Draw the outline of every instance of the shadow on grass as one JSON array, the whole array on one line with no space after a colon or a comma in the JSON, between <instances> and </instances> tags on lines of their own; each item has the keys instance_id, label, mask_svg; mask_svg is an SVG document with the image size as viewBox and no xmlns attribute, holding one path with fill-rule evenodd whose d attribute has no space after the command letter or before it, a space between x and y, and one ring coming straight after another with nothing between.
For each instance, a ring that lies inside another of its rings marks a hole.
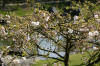
<instances>
[{"instance_id":1,"label":"shadow on grass","mask_svg":"<svg viewBox=\"0 0 100 66\"><path fill-rule=\"evenodd\" d=\"M73 66L85 66L85 64L81 63L83 64L77 65L70 65Z\"/></svg>"}]
</instances>

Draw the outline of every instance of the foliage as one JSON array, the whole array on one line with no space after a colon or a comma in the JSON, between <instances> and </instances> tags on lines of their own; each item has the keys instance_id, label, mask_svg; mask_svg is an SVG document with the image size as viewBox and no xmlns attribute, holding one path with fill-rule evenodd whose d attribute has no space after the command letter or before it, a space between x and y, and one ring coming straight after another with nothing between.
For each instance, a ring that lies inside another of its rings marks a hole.
<instances>
[{"instance_id":1,"label":"foliage","mask_svg":"<svg viewBox=\"0 0 100 66\"><path fill-rule=\"evenodd\" d=\"M66 6L66 11L67 9L69 10L66 14L65 16L61 16L62 12L59 11L55 13L50 13L47 11L36 9L32 15L28 15L23 17L17 16L14 15L16 14L6 15L1 15L0 18L2 21L1 20L0 31L0 40L7 41L9 41L11 44L11 49L9 49L16 52L22 52L22 56L28 56L28 57L37 55L38 56L43 56L43 57L55 59L55 60L63 62L65 66L68 66L69 64L69 57L70 53L78 50L78 52L83 51L82 49L85 48L84 52L85 51L87 51L90 49L86 48L90 46L90 44L94 44L94 42L91 42L91 39L95 40L94 39L94 38L97 40L99 33L99 29L100 25L98 21L95 20L100 17L96 16L95 17L96 9L92 9L97 7L96 6L96 5L87 1L85 3L81 4L80 2L78 3L74 1L73 0L71 6ZM59 57L51 57L50 55L51 53L56 55ZM42 43L45 39L48 43L44 44ZM60 52L64 52L64 55L60 54ZM45 45L46 45L46 47L42 46ZM100 44L95 43L98 45Z\"/></svg>"}]
</instances>

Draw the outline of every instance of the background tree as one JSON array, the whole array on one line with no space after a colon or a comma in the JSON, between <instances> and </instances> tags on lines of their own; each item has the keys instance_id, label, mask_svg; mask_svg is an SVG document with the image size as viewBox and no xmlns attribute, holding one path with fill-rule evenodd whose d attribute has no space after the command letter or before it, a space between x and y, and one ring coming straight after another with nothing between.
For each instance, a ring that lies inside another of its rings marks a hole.
<instances>
[{"instance_id":1,"label":"background tree","mask_svg":"<svg viewBox=\"0 0 100 66\"><path fill-rule=\"evenodd\" d=\"M4 8L6 4L7 0L2 0L2 8Z\"/></svg>"},{"instance_id":2,"label":"background tree","mask_svg":"<svg viewBox=\"0 0 100 66\"><path fill-rule=\"evenodd\" d=\"M1 3L0 4L2 4L2 8L5 8L6 4L11 3L23 3L28 1L25 0L1 0Z\"/></svg>"},{"instance_id":3,"label":"background tree","mask_svg":"<svg viewBox=\"0 0 100 66\"><path fill-rule=\"evenodd\" d=\"M37 36L36 38L35 36L35 43L37 44L35 44L38 49L37 48L38 54L36 55L58 60L59 61L64 62L65 66L68 66L69 57L70 53L74 51L75 50L83 49L85 46L85 49L88 45L88 42L85 40L89 40L87 36L89 31L98 30L96 31L100 30L98 28L99 24L98 22L95 22L94 18L94 14L92 14L96 11L92 8L95 8L95 5L94 4L89 2L85 2L83 6L81 3L72 2L71 6L67 7L70 11L69 12L68 11L66 16L62 16L61 17L60 12L54 14L50 14L44 11L39 11L35 12L36 16L36 21L35 23L39 24L39 23L41 24L34 27L32 27L33 31L35 31ZM42 46L41 41L39 42L40 41L36 40L40 38L45 39L49 42L51 42L51 44L45 44L50 46L48 47L47 48ZM52 53L58 56L58 58L54 57L50 57L50 54ZM45 52L46 53L42 54L38 51L41 50ZM66 54L62 55L60 54L60 52L64 52ZM91 30L91 28L96 28L92 30ZM80 9L80 11L77 10ZM31 23L34 24L34 22ZM94 25L98 25L98 26L96 26ZM78 13L80 14L77 14ZM52 48L53 47L55 48Z\"/></svg>"}]
</instances>

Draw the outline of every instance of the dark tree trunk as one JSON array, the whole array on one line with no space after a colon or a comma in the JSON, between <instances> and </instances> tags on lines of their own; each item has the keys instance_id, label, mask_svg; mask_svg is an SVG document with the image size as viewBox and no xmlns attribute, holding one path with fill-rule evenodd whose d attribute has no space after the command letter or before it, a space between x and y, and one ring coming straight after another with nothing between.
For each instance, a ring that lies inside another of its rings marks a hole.
<instances>
[{"instance_id":1,"label":"dark tree trunk","mask_svg":"<svg viewBox=\"0 0 100 66\"><path fill-rule=\"evenodd\" d=\"M2 0L2 8L5 8L6 4L6 0Z\"/></svg>"},{"instance_id":2,"label":"dark tree trunk","mask_svg":"<svg viewBox=\"0 0 100 66\"><path fill-rule=\"evenodd\" d=\"M65 66L69 66L69 62L68 64L69 60L69 53L66 52L65 57L64 64Z\"/></svg>"},{"instance_id":3,"label":"dark tree trunk","mask_svg":"<svg viewBox=\"0 0 100 66\"><path fill-rule=\"evenodd\" d=\"M2 62L3 63L0 57L0 66L2 66Z\"/></svg>"}]
</instances>

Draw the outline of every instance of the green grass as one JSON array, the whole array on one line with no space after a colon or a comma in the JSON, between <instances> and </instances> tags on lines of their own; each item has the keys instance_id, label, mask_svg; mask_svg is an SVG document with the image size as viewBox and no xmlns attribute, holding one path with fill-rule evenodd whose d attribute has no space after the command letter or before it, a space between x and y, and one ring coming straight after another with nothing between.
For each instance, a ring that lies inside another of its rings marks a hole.
<instances>
[{"instance_id":1,"label":"green grass","mask_svg":"<svg viewBox=\"0 0 100 66\"><path fill-rule=\"evenodd\" d=\"M3 15L8 14L12 14L13 13L17 15L18 16L23 16L28 15L33 13L33 9L31 7L23 9L24 8L16 7L16 10L12 11L8 10L0 10L0 14L5 14ZM14 7L13 6L13 8L14 8Z\"/></svg>"},{"instance_id":2,"label":"green grass","mask_svg":"<svg viewBox=\"0 0 100 66\"><path fill-rule=\"evenodd\" d=\"M84 66L79 64L82 64L82 59L81 61L82 55L80 54L72 54L74 55L70 55L69 66ZM41 60L37 62L35 62L37 63L32 66L43 66L43 64L48 64L51 66L55 66L54 65L50 65L49 63L51 63L55 61L55 60L50 59L48 60ZM62 65L63 66L64 66L64 64L60 62ZM58 63L59 65L59 62Z\"/></svg>"},{"instance_id":3,"label":"green grass","mask_svg":"<svg viewBox=\"0 0 100 66\"><path fill-rule=\"evenodd\" d=\"M5 11L0 10L0 14L7 14L7 12Z\"/></svg>"},{"instance_id":4,"label":"green grass","mask_svg":"<svg viewBox=\"0 0 100 66\"><path fill-rule=\"evenodd\" d=\"M69 61L70 66L79 66L81 64L82 64L82 59L81 61L82 55L80 54L73 54L75 55L70 55L70 61L69 59L70 63ZM81 66L82 66L82 65L81 65Z\"/></svg>"},{"instance_id":5,"label":"green grass","mask_svg":"<svg viewBox=\"0 0 100 66\"><path fill-rule=\"evenodd\" d=\"M32 66L43 66L43 64L48 64L54 62L56 60L50 59L48 60L41 60L37 62L35 62L37 63ZM52 64L49 65L54 66Z\"/></svg>"},{"instance_id":6,"label":"green grass","mask_svg":"<svg viewBox=\"0 0 100 66\"><path fill-rule=\"evenodd\" d=\"M14 11L15 14L19 16L24 16L28 14L32 14L33 13L33 9L24 9L18 8L18 10Z\"/></svg>"}]
</instances>

